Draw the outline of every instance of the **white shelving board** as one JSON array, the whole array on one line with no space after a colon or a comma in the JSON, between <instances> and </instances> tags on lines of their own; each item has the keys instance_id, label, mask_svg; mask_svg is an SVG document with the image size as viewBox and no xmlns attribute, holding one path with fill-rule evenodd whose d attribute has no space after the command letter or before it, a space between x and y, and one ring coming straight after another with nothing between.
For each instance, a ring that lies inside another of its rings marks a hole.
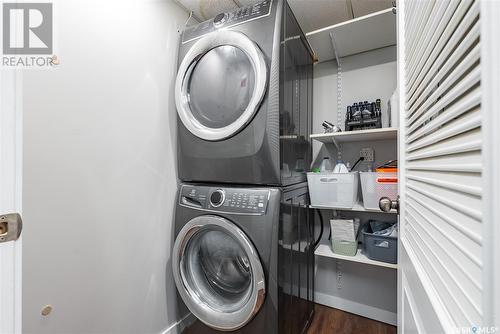
<instances>
[{"instance_id":1,"label":"white shelving board","mask_svg":"<svg viewBox=\"0 0 500 334\"><path fill-rule=\"evenodd\" d=\"M338 56L343 57L392 45L396 45L396 16L392 11L392 7L384 10L373 13L357 18L310 32L306 34L306 36L317 57L319 62L329 61L335 59L335 54L332 42L331 36L334 36Z\"/></svg>"},{"instance_id":2,"label":"white shelving board","mask_svg":"<svg viewBox=\"0 0 500 334\"><path fill-rule=\"evenodd\" d=\"M392 210L389 212L384 212L378 209L366 209L361 202L357 202L353 207L354 208L341 208L325 206L318 206L310 205L309 207L313 209L327 209L343 211L368 212L380 213L385 214L397 214L397 210Z\"/></svg>"},{"instance_id":3,"label":"white shelving board","mask_svg":"<svg viewBox=\"0 0 500 334\"><path fill-rule=\"evenodd\" d=\"M397 269L397 264L393 264L369 259L365 254L363 254L360 248L355 256L347 256L334 253L331 248L329 244L325 243L320 243L315 251L315 255L320 256L338 259L348 261L355 262L382 267L394 269Z\"/></svg>"},{"instance_id":4,"label":"white shelving board","mask_svg":"<svg viewBox=\"0 0 500 334\"><path fill-rule=\"evenodd\" d=\"M397 128L378 128L380 129L375 129L352 131L339 132L335 133L311 134L310 137L312 139L317 140L325 144L329 144L332 143L338 146L338 144L345 142L369 141L384 140L396 140L398 131Z\"/></svg>"}]
</instances>

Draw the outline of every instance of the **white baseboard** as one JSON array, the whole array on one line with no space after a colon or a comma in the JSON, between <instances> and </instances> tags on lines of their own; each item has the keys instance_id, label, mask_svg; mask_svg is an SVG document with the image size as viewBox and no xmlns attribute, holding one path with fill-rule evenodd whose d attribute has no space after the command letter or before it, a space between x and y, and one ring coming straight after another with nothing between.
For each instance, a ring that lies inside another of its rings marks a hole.
<instances>
[{"instance_id":1,"label":"white baseboard","mask_svg":"<svg viewBox=\"0 0 500 334\"><path fill-rule=\"evenodd\" d=\"M315 292L314 297L314 302L320 304L345 311L351 313L382 322L397 326L397 314L386 310L364 304L359 303L339 297L321 293ZM296 289L290 289L290 284L284 283L284 291L296 291ZM305 296L307 293L306 289L301 288L301 295Z\"/></svg>"},{"instance_id":2,"label":"white baseboard","mask_svg":"<svg viewBox=\"0 0 500 334\"><path fill-rule=\"evenodd\" d=\"M315 301L316 303L324 305L338 309L365 317L396 326L397 324L397 314L389 311L364 304L362 304L352 301L338 297L321 293L315 292Z\"/></svg>"},{"instance_id":3,"label":"white baseboard","mask_svg":"<svg viewBox=\"0 0 500 334\"><path fill-rule=\"evenodd\" d=\"M188 314L178 321L170 326L161 333L162 334L181 334L183 330L192 324L196 319L196 318L192 313L188 313Z\"/></svg>"}]
</instances>

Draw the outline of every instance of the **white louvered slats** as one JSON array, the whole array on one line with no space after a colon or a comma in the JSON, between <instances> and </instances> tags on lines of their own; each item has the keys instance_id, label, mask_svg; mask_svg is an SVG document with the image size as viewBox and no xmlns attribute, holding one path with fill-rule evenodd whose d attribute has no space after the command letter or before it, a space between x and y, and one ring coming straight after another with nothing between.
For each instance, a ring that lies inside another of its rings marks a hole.
<instances>
[{"instance_id":1,"label":"white louvered slats","mask_svg":"<svg viewBox=\"0 0 500 334\"><path fill-rule=\"evenodd\" d=\"M463 14L468 12L466 11L470 6L471 1L465 0L460 2L460 4L451 17L451 19L446 26L445 30L440 34L437 44L433 46L433 51L428 58L424 59L425 63L418 73L417 77L413 76L408 77L408 85L406 86L408 90L408 95L412 96L416 88L415 82L420 82L425 75L436 71L435 67L437 67L446 60L452 47L454 47L458 39L458 35L454 35L456 28L459 35L469 25L472 18L472 14L464 18ZM434 65L434 69L430 70L429 69L432 65Z\"/></svg>"},{"instance_id":2,"label":"white louvered slats","mask_svg":"<svg viewBox=\"0 0 500 334\"><path fill-rule=\"evenodd\" d=\"M483 214L482 210L483 200L482 160L483 136L481 125L481 59L479 3L471 0L418 1L410 0L404 3L404 46L400 61L403 74L401 85L403 114L400 158L402 162L402 187L401 240L421 278L433 308L439 316L444 331L452 333L458 329L481 323L483 318ZM419 325L425 327L425 321Z\"/></svg>"}]
</instances>

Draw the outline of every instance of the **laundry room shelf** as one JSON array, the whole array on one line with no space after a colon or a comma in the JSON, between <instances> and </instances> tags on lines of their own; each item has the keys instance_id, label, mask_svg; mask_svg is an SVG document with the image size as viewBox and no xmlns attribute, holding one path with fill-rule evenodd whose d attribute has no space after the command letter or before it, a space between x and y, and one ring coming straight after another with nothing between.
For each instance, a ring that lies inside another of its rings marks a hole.
<instances>
[{"instance_id":1,"label":"laundry room shelf","mask_svg":"<svg viewBox=\"0 0 500 334\"><path fill-rule=\"evenodd\" d=\"M393 140L397 139L397 135L398 131L396 128L380 128L378 129L361 130L355 131L350 131L331 133L314 134L310 135L310 138L321 142L325 144L330 144L332 143L336 145L346 142L372 141L381 140Z\"/></svg>"},{"instance_id":2,"label":"laundry room shelf","mask_svg":"<svg viewBox=\"0 0 500 334\"><path fill-rule=\"evenodd\" d=\"M355 256L348 256L337 254L332 251L331 246L327 243L320 243L315 251L315 255L319 256L333 258L347 261L356 262L376 266L394 269L397 269L397 264L393 264L369 259L365 254L363 254L360 248Z\"/></svg>"},{"instance_id":3,"label":"laundry room shelf","mask_svg":"<svg viewBox=\"0 0 500 334\"><path fill-rule=\"evenodd\" d=\"M317 57L319 62L323 62L335 59L335 52L332 40L332 36L334 37L336 50L339 57L343 57L384 47L395 45L397 40L396 29L396 16L392 11L392 7L384 10L380 11L313 31L306 34L308 40Z\"/></svg>"},{"instance_id":4,"label":"laundry room shelf","mask_svg":"<svg viewBox=\"0 0 500 334\"><path fill-rule=\"evenodd\" d=\"M378 209L366 209L361 202L357 202L353 207L354 208L340 208L325 206L318 206L310 205L309 207L313 209L320 209L333 210L346 211L365 212L369 212L385 214L397 214L397 210L392 210L389 212L384 212Z\"/></svg>"}]
</instances>

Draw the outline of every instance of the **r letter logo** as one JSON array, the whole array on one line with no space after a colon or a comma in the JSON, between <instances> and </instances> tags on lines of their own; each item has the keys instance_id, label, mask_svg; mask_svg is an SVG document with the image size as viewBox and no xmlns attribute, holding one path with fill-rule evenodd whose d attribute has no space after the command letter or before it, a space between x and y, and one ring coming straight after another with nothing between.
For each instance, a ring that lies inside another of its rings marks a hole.
<instances>
[{"instance_id":1,"label":"r letter logo","mask_svg":"<svg viewBox=\"0 0 500 334\"><path fill-rule=\"evenodd\" d=\"M52 54L53 50L53 35L52 12L52 3L3 3L3 54Z\"/></svg>"},{"instance_id":2,"label":"r letter logo","mask_svg":"<svg viewBox=\"0 0 500 334\"><path fill-rule=\"evenodd\" d=\"M18 67L29 68L52 67L59 64L59 60L57 56L53 54L54 49L53 38L53 4L49 2L29 3L3 3L2 10L2 41L3 53L1 67Z\"/></svg>"}]
</instances>

